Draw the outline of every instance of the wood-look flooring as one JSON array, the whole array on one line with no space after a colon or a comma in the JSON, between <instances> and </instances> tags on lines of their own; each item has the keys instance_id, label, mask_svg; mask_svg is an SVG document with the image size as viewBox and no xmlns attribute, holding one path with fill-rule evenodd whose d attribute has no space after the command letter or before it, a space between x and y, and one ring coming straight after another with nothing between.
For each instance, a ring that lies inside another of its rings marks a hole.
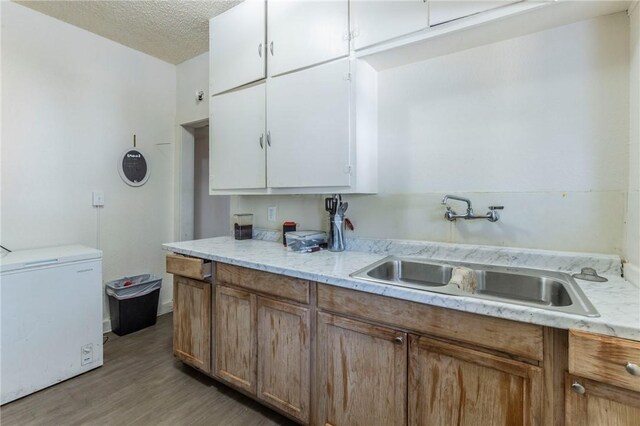
<instances>
[{"instance_id":1,"label":"wood-look flooring","mask_svg":"<svg viewBox=\"0 0 640 426\"><path fill-rule=\"evenodd\" d=\"M172 354L172 315L168 314L159 317L156 325L121 338L109 332L109 339L104 348L104 366L0 407L0 422L2 426L19 425L221 425L227 426L274 425L293 425L289 420L176 360Z\"/></svg>"}]
</instances>

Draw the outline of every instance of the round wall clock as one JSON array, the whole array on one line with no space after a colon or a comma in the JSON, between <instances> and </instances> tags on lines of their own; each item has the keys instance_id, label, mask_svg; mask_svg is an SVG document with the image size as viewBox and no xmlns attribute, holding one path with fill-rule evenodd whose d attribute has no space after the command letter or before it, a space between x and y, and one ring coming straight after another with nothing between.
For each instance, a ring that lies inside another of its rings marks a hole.
<instances>
[{"instance_id":1,"label":"round wall clock","mask_svg":"<svg viewBox=\"0 0 640 426\"><path fill-rule=\"evenodd\" d=\"M148 180L149 174L149 166L143 153L137 148L125 150L121 157L118 166L119 173L124 182L131 186L137 187L143 185Z\"/></svg>"}]
</instances>

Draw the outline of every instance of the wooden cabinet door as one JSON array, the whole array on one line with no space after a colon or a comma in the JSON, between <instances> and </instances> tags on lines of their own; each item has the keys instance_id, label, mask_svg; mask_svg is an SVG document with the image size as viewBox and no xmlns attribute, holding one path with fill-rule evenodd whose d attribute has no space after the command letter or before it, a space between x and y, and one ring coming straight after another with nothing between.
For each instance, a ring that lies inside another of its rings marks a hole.
<instances>
[{"instance_id":1,"label":"wooden cabinet door","mask_svg":"<svg viewBox=\"0 0 640 426\"><path fill-rule=\"evenodd\" d=\"M542 396L542 379L541 368L467 348L424 337L412 336L410 337L409 360L409 425L503 425L507 426L524 425L537 425L541 423Z\"/></svg>"},{"instance_id":2,"label":"wooden cabinet door","mask_svg":"<svg viewBox=\"0 0 640 426\"><path fill-rule=\"evenodd\" d=\"M440 0L429 0L429 16L430 25L432 26L463 18L472 15L517 2L519 0L480 0L462 1Z\"/></svg>"},{"instance_id":3,"label":"wooden cabinet door","mask_svg":"<svg viewBox=\"0 0 640 426\"><path fill-rule=\"evenodd\" d=\"M425 29L430 25L428 17L429 9L428 3L423 0L361 0L351 2L350 18L354 49L357 50L399 37L408 34Z\"/></svg>"},{"instance_id":4,"label":"wooden cabinet door","mask_svg":"<svg viewBox=\"0 0 640 426\"><path fill-rule=\"evenodd\" d=\"M210 94L216 94L264 78L266 70L266 51L265 47L266 31L266 2L262 0L247 0L210 20L209 28L210 34L209 42L210 52Z\"/></svg>"},{"instance_id":5,"label":"wooden cabinet door","mask_svg":"<svg viewBox=\"0 0 640 426\"><path fill-rule=\"evenodd\" d=\"M212 97L210 105L210 190L216 190L265 188L266 162L265 115L265 83Z\"/></svg>"},{"instance_id":6,"label":"wooden cabinet door","mask_svg":"<svg viewBox=\"0 0 640 426\"><path fill-rule=\"evenodd\" d=\"M309 423L310 403L310 317L309 308L258 297L258 311L257 315L258 331L258 364L257 397L280 409L305 423Z\"/></svg>"},{"instance_id":7,"label":"wooden cabinet door","mask_svg":"<svg viewBox=\"0 0 640 426\"><path fill-rule=\"evenodd\" d=\"M570 426L640 426L640 393L567 374L565 382L565 425Z\"/></svg>"},{"instance_id":8,"label":"wooden cabinet door","mask_svg":"<svg viewBox=\"0 0 640 426\"><path fill-rule=\"evenodd\" d=\"M284 187L311 187L348 186L350 182L350 81L346 78L350 68L348 58L271 79L267 82L267 116L269 145L267 155L267 186L275 188Z\"/></svg>"},{"instance_id":9,"label":"wooden cabinet door","mask_svg":"<svg viewBox=\"0 0 640 426\"><path fill-rule=\"evenodd\" d=\"M232 384L254 395L256 394L256 366L257 362L256 327L256 296L250 293L218 285L215 294L215 373L219 378Z\"/></svg>"},{"instance_id":10,"label":"wooden cabinet door","mask_svg":"<svg viewBox=\"0 0 640 426\"><path fill-rule=\"evenodd\" d=\"M269 75L274 76L311 66L349 55L348 27L349 5L348 0L314 0L310 1L288 0L269 1L268 10L268 61Z\"/></svg>"},{"instance_id":11,"label":"wooden cabinet door","mask_svg":"<svg viewBox=\"0 0 640 426\"><path fill-rule=\"evenodd\" d=\"M406 333L324 313L318 313L317 360L318 394L318 424L339 426L346 425L380 426L402 425L406 424L407 352Z\"/></svg>"},{"instance_id":12,"label":"wooden cabinet door","mask_svg":"<svg viewBox=\"0 0 640 426\"><path fill-rule=\"evenodd\" d=\"M175 275L173 289L173 349L174 355L189 364L207 373L211 372L211 284L206 282L198 281Z\"/></svg>"}]
</instances>

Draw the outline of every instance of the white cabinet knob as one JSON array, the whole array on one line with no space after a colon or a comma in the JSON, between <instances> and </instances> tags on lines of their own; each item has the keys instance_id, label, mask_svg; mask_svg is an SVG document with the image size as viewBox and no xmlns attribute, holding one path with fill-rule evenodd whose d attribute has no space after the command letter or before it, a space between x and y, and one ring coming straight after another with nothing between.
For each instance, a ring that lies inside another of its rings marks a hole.
<instances>
[{"instance_id":1,"label":"white cabinet knob","mask_svg":"<svg viewBox=\"0 0 640 426\"><path fill-rule=\"evenodd\" d=\"M582 385L576 382L575 382L571 385L571 389L576 393L580 395L581 395L585 394L586 390Z\"/></svg>"},{"instance_id":2,"label":"white cabinet knob","mask_svg":"<svg viewBox=\"0 0 640 426\"><path fill-rule=\"evenodd\" d=\"M640 367L636 364L628 362L625 366L626 371L630 374L636 376L640 376Z\"/></svg>"}]
</instances>

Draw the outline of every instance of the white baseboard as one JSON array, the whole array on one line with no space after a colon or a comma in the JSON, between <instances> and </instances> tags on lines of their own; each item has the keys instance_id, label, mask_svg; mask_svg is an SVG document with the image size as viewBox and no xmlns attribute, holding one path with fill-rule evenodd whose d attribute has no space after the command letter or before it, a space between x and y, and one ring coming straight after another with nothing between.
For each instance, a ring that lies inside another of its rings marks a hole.
<instances>
[{"instance_id":1,"label":"white baseboard","mask_svg":"<svg viewBox=\"0 0 640 426\"><path fill-rule=\"evenodd\" d=\"M172 312L173 308L173 301L170 301L160 304L158 312L158 316L159 316Z\"/></svg>"},{"instance_id":2,"label":"white baseboard","mask_svg":"<svg viewBox=\"0 0 640 426\"><path fill-rule=\"evenodd\" d=\"M109 318L105 319L103 319L103 334L111 331L111 323Z\"/></svg>"},{"instance_id":3,"label":"white baseboard","mask_svg":"<svg viewBox=\"0 0 640 426\"><path fill-rule=\"evenodd\" d=\"M173 308L173 303L172 301L168 301L159 305L158 313L158 317L159 316L172 312ZM103 334L111 331L112 330L111 326L110 317L109 319L108 317L103 319Z\"/></svg>"},{"instance_id":4,"label":"white baseboard","mask_svg":"<svg viewBox=\"0 0 640 426\"><path fill-rule=\"evenodd\" d=\"M625 279L630 282L637 287L640 287L640 268L639 266L626 262L623 265L623 274Z\"/></svg>"}]
</instances>

